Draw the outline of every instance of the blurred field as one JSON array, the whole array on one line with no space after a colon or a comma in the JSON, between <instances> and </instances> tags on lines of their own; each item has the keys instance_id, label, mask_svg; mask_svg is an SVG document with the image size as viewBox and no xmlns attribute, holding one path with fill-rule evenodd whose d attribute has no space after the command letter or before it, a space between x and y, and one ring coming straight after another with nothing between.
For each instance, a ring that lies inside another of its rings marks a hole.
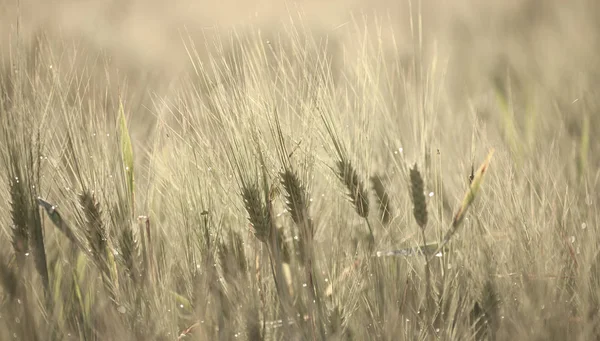
<instances>
[{"instance_id":1,"label":"blurred field","mask_svg":"<svg viewBox=\"0 0 600 341\"><path fill-rule=\"evenodd\" d=\"M600 114L600 3L591 0L431 1L216 1L30 1L0 1L0 165L0 340L592 340L600 338L600 263L598 225L600 214Z\"/></svg>"}]
</instances>

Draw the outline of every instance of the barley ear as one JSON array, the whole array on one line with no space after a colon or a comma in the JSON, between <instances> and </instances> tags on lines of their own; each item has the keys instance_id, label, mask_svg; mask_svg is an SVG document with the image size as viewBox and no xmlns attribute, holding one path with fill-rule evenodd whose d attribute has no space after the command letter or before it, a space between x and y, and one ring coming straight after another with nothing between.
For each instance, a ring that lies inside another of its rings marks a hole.
<instances>
[{"instance_id":1,"label":"barley ear","mask_svg":"<svg viewBox=\"0 0 600 341\"><path fill-rule=\"evenodd\" d=\"M25 260L25 256L29 249L29 233L27 223L28 220L26 208L26 196L23 188L15 178L19 179L19 172L15 172L9 180L10 186L12 226L12 243L17 262L17 266L22 270Z\"/></svg>"},{"instance_id":2,"label":"barley ear","mask_svg":"<svg viewBox=\"0 0 600 341\"><path fill-rule=\"evenodd\" d=\"M103 273L107 273L104 268L107 264L105 259L106 247L106 233L101 216L100 205L88 190L84 190L82 194L79 197L79 202L83 210L85 223L84 232L88 242L92 255L94 261Z\"/></svg>"},{"instance_id":3,"label":"barley ear","mask_svg":"<svg viewBox=\"0 0 600 341\"><path fill-rule=\"evenodd\" d=\"M425 231L428 220L427 206L424 191L424 182L416 163L410 170L410 180L412 200L414 208L413 209L413 214L418 225L421 229L421 233L423 245L422 252L427 252L427 243ZM431 282L431 275L428 255L426 254L425 272L426 282L426 312L431 316L433 316L433 311L434 305Z\"/></svg>"},{"instance_id":4,"label":"barley ear","mask_svg":"<svg viewBox=\"0 0 600 341\"><path fill-rule=\"evenodd\" d=\"M342 159L337 162L338 170L338 175L340 179L344 184L348 191L348 196L350 201L353 205L357 214L363 218L367 218L369 214L369 203L368 194L365 185L360 179L356 170L352 165L348 159Z\"/></svg>"},{"instance_id":5,"label":"barley ear","mask_svg":"<svg viewBox=\"0 0 600 341\"><path fill-rule=\"evenodd\" d=\"M286 193L285 198L286 204L293 221L300 227L306 226L309 230L309 234L307 237L312 238L312 226L309 225L310 223L308 215L309 203L305 188L302 184L297 174L289 168L280 174L281 178L281 183Z\"/></svg>"},{"instance_id":6,"label":"barley ear","mask_svg":"<svg viewBox=\"0 0 600 341\"><path fill-rule=\"evenodd\" d=\"M242 193L241 193L245 208L248 214L248 219L254 230L254 234L257 239L264 243L267 243L270 237L271 230L270 227L270 220L268 211L261 198L261 192L257 185L258 184L245 182L242 186Z\"/></svg>"},{"instance_id":7,"label":"barley ear","mask_svg":"<svg viewBox=\"0 0 600 341\"><path fill-rule=\"evenodd\" d=\"M413 206L413 212L415 219L417 223L421 229L425 229L428 221L428 215L426 201L424 191L424 182L416 164L410 170L410 177L411 191Z\"/></svg>"},{"instance_id":8,"label":"barley ear","mask_svg":"<svg viewBox=\"0 0 600 341\"><path fill-rule=\"evenodd\" d=\"M90 255L92 260L100 272L104 286L110 295L115 299L118 288L118 278L114 258L108 243L108 237L105 225L102 218L102 214L99 202L91 191L84 189L79 196L79 203L83 213L82 221L84 229L84 233L89 245L86 249Z\"/></svg>"},{"instance_id":9,"label":"barley ear","mask_svg":"<svg viewBox=\"0 0 600 341\"><path fill-rule=\"evenodd\" d=\"M358 215L365 219L370 233L370 244L372 247L374 240L374 235L368 219L369 211L369 200L367 190L356 169L355 169L347 156L346 150L334 129L331 122L322 114L321 116L328 134L332 142L337 155L336 170L338 177L348 190L348 197Z\"/></svg>"}]
</instances>

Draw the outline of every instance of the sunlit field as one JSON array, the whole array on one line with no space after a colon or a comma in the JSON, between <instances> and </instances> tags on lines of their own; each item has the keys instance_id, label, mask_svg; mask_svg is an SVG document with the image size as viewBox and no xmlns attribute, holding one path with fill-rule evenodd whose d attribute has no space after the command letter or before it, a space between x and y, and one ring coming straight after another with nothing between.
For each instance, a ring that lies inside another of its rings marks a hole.
<instances>
[{"instance_id":1,"label":"sunlit field","mask_svg":"<svg viewBox=\"0 0 600 341\"><path fill-rule=\"evenodd\" d=\"M88 2L0 1L0 340L600 340L600 142L600 3L590 0L435 1L431 0L318 2L225 1L221 3L140 1Z\"/></svg>"}]
</instances>

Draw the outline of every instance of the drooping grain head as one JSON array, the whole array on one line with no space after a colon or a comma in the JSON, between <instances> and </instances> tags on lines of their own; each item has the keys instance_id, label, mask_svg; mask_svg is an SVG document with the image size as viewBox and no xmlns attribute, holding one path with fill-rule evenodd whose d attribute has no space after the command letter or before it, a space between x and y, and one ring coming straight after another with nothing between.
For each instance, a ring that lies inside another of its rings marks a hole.
<instances>
[{"instance_id":1,"label":"drooping grain head","mask_svg":"<svg viewBox=\"0 0 600 341\"><path fill-rule=\"evenodd\" d=\"M428 219L427 206L424 191L424 182L416 164L410 170L410 177L411 191L413 206L413 213L416 221L419 226L423 229L425 229Z\"/></svg>"},{"instance_id":2,"label":"drooping grain head","mask_svg":"<svg viewBox=\"0 0 600 341\"><path fill-rule=\"evenodd\" d=\"M348 196L356 211L362 218L367 218L369 213L369 202L368 193L364 184L361 180L356 170L347 159L342 159L337 162L338 176L348 190Z\"/></svg>"}]
</instances>

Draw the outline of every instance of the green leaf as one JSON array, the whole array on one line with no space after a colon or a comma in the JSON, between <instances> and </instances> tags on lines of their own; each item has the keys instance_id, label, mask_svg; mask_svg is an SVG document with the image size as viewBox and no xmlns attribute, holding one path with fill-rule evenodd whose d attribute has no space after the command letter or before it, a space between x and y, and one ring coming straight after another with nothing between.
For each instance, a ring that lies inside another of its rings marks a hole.
<instances>
[{"instance_id":1,"label":"green leaf","mask_svg":"<svg viewBox=\"0 0 600 341\"><path fill-rule=\"evenodd\" d=\"M579 154L577 165L578 175L581 180L584 180L588 166L588 158L590 147L590 122L589 115L585 115L583 119L582 131L581 136Z\"/></svg>"},{"instance_id":2,"label":"green leaf","mask_svg":"<svg viewBox=\"0 0 600 341\"><path fill-rule=\"evenodd\" d=\"M190 301L188 299L181 295L176 292L169 290L169 292L173 297L178 305L183 306L181 307L187 310L191 310L192 306Z\"/></svg>"}]
</instances>

